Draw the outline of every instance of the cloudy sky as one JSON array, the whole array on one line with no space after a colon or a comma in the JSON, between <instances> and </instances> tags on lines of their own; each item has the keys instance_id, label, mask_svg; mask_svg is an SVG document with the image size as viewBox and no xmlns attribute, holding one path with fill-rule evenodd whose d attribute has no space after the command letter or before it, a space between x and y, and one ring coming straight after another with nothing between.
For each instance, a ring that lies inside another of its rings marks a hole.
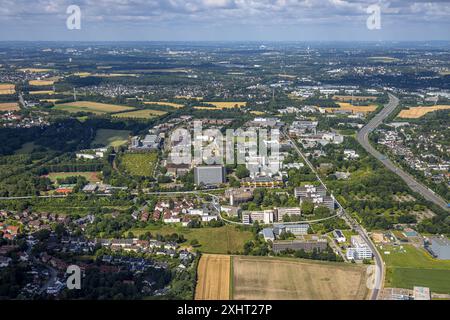
<instances>
[{"instance_id":1,"label":"cloudy sky","mask_svg":"<svg viewBox=\"0 0 450 320\"><path fill-rule=\"evenodd\" d=\"M256 41L273 40L294 40L299 41L324 40L450 40L450 0L307 0L0 0L0 40L64 40L68 41L83 40L208 40L252 40ZM68 17L67 8L71 5L78 5L81 10L81 30L68 30L66 23ZM371 14L367 12L368 7L376 3L381 9L381 30L368 30L367 20Z\"/></svg>"}]
</instances>

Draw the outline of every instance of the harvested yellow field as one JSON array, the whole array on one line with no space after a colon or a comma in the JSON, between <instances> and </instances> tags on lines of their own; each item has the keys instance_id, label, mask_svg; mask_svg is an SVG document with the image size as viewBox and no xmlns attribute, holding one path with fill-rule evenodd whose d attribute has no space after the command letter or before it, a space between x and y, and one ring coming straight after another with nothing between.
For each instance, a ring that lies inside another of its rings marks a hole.
<instances>
[{"instance_id":1,"label":"harvested yellow field","mask_svg":"<svg viewBox=\"0 0 450 320\"><path fill-rule=\"evenodd\" d=\"M56 103L61 100L59 99L41 99L38 101L43 102Z\"/></svg>"},{"instance_id":2,"label":"harvested yellow field","mask_svg":"<svg viewBox=\"0 0 450 320\"><path fill-rule=\"evenodd\" d=\"M205 102L205 104L209 104L214 106L217 108L222 109L239 108L244 107L248 104L245 102Z\"/></svg>"},{"instance_id":3,"label":"harvested yellow field","mask_svg":"<svg viewBox=\"0 0 450 320\"><path fill-rule=\"evenodd\" d=\"M231 257L224 255L216 255L204 254L199 261L198 270L198 278L195 293L195 300L229 300L230 296L230 279Z\"/></svg>"},{"instance_id":4,"label":"harvested yellow field","mask_svg":"<svg viewBox=\"0 0 450 320\"><path fill-rule=\"evenodd\" d=\"M445 110L450 109L450 105L435 105L437 106L421 107L416 107L410 108L406 110L402 110L398 116L400 118L406 118L415 119L420 118L429 113L432 112L440 110Z\"/></svg>"},{"instance_id":5,"label":"harvested yellow field","mask_svg":"<svg viewBox=\"0 0 450 320\"><path fill-rule=\"evenodd\" d=\"M53 95L56 93L52 90L43 90L41 91L30 91L29 94L32 95Z\"/></svg>"},{"instance_id":6,"label":"harvested yellow field","mask_svg":"<svg viewBox=\"0 0 450 320\"><path fill-rule=\"evenodd\" d=\"M262 257L235 256L233 260L233 292L232 299L237 300L362 300L366 299L369 291L366 285L366 267L341 263L330 263L310 261L295 259L282 259Z\"/></svg>"},{"instance_id":7,"label":"harvested yellow field","mask_svg":"<svg viewBox=\"0 0 450 320\"><path fill-rule=\"evenodd\" d=\"M340 101L361 101L365 101L372 100L372 101L377 99L377 97L373 96L354 96L340 95L336 95L332 98L335 100Z\"/></svg>"},{"instance_id":8,"label":"harvested yellow field","mask_svg":"<svg viewBox=\"0 0 450 320\"><path fill-rule=\"evenodd\" d=\"M30 80L29 83L30 86L49 86L54 84L56 82L52 80Z\"/></svg>"},{"instance_id":9,"label":"harvested yellow field","mask_svg":"<svg viewBox=\"0 0 450 320\"><path fill-rule=\"evenodd\" d=\"M360 112L364 113L368 113L376 111L377 107L377 105L362 106L355 106L349 103L344 102L340 102L337 104L341 107L339 108L325 108L326 112L332 112L340 110L345 110L352 111L352 113L360 113Z\"/></svg>"},{"instance_id":10,"label":"harvested yellow field","mask_svg":"<svg viewBox=\"0 0 450 320\"><path fill-rule=\"evenodd\" d=\"M114 114L113 117L120 118L125 118L144 119L151 119L160 116L165 115L167 112L155 110L143 109L145 110L140 110L129 112Z\"/></svg>"},{"instance_id":11,"label":"harvested yellow field","mask_svg":"<svg viewBox=\"0 0 450 320\"><path fill-rule=\"evenodd\" d=\"M184 105L176 103L173 103L161 101L159 102L155 101L149 102L147 101L143 103L147 105L156 105L167 106L172 107L177 109L184 108Z\"/></svg>"},{"instance_id":12,"label":"harvested yellow field","mask_svg":"<svg viewBox=\"0 0 450 320\"><path fill-rule=\"evenodd\" d=\"M13 84L0 84L0 95L4 95L15 94L15 85Z\"/></svg>"},{"instance_id":13,"label":"harvested yellow field","mask_svg":"<svg viewBox=\"0 0 450 320\"><path fill-rule=\"evenodd\" d=\"M74 102L71 102L63 104L56 105L53 109L66 111L72 113L83 112L87 112L97 114L113 113L125 111L130 111L135 110L135 108L126 106L108 104L86 101L78 101Z\"/></svg>"},{"instance_id":14,"label":"harvested yellow field","mask_svg":"<svg viewBox=\"0 0 450 320\"><path fill-rule=\"evenodd\" d=\"M72 75L77 76L83 78L88 77L92 75L90 72L79 72L75 73Z\"/></svg>"},{"instance_id":15,"label":"harvested yellow field","mask_svg":"<svg viewBox=\"0 0 450 320\"><path fill-rule=\"evenodd\" d=\"M0 112L11 111L19 111L20 109L18 103L0 103Z\"/></svg>"},{"instance_id":16,"label":"harvested yellow field","mask_svg":"<svg viewBox=\"0 0 450 320\"><path fill-rule=\"evenodd\" d=\"M106 78L124 77L138 77L138 75L136 74L118 73L111 73L109 74L94 74L91 76Z\"/></svg>"},{"instance_id":17,"label":"harvested yellow field","mask_svg":"<svg viewBox=\"0 0 450 320\"><path fill-rule=\"evenodd\" d=\"M52 71L52 69L42 68L21 68L23 69L18 69L19 71L31 73L40 73Z\"/></svg>"},{"instance_id":18,"label":"harvested yellow field","mask_svg":"<svg viewBox=\"0 0 450 320\"><path fill-rule=\"evenodd\" d=\"M194 107L194 109L199 110L214 110L212 111L222 110L215 107L210 107L196 106L198 107Z\"/></svg>"}]
</instances>

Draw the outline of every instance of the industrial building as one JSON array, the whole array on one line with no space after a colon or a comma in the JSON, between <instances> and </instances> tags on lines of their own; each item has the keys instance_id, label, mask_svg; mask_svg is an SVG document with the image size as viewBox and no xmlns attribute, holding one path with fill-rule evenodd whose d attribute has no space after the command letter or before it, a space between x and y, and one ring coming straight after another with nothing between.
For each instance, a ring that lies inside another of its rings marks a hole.
<instances>
[{"instance_id":1,"label":"industrial building","mask_svg":"<svg viewBox=\"0 0 450 320\"><path fill-rule=\"evenodd\" d=\"M226 174L225 171L225 167L215 165L217 166L202 166L194 168L194 181L196 185L204 184L205 185L216 185L220 184L225 183L225 178Z\"/></svg>"},{"instance_id":2,"label":"industrial building","mask_svg":"<svg viewBox=\"0 0 450 320\"><path fill-rule=\"evenodd\" d=\"M450 240L447 238L441 237L439 238L435 237L437 238L432 238L430 239L431 245L430 249L434 255L437 259L446 260L450 260Z\"/></svg>"}]
</instances>

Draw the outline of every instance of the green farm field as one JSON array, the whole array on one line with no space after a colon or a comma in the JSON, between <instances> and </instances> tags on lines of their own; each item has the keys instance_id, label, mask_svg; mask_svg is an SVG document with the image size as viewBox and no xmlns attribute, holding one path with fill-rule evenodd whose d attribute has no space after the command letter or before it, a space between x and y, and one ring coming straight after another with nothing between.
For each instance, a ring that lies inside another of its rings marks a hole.
<instances>
[{"instance_id":1,"label":"green farm field","mask_svg":"<svg viewBox=\"0 0 450 320\"><path fill-rule=\"evenodd\" d=\"M63 104L59 104L54 107L54 109L59 110L70 112L70 113L85 112L96 114L101 114L114 113L134 110L134 108L132 107L118 105L98 103L97 102L81 101L72 102Z\"/></svg>"},{"instance_id":2,"label":"green farm field","mask_svg":"<svg viewBox=\"0 0 450 320\"><path fill-rule=\"evenodd\" d=\"M123 130L102 129L98 129L96 133L96 137L92 143L92 145L101 145L107 147L118 147L122 145L127 143L130 132L131 131Z\"/></svg>"},{"instance_id":3,"label":"green farm field","mask_svg":"<svg viewBox=\"0 0 450 320\"><path fill-rule=\"evenodd\" d=\"M450 294L450 260L441 260L435 259L427 252L423 249L418 249L411 245L402 245L403 249L397 246L383 246L380 250L387 267L385 283L385 287L391 287L411 289L415 286L421 286L430 287L432 292Z\"/></svg>"},{"instance_id":4,"label":"green farm field","mask_svg":"<svg viewBox=\"0 0 450 320\"><path fill-rule=\"evenodd\" d=\"M154 171L158 158L158 154L155 152L151 152L149 153L128 153L121 156L120 161L120 168L125 171L130 175L134 176L153 177Z\"/></svg>"},{"instance_id":5,"label":"green farm field","mask_svg":"<svg viewBox=\"0 0 450 320\"><path fill-rule=\"evenodd\" d=\"M118 118L142 119L151 119L160 116L165 115L167 112L155 110L145 109L141 110L133 111L130 112L120 113L113 115L113 117Z\"/></svg>"},{"instance_id":6,"label":"green farm field","mask_svg":"<svg viewBox=\"0 0 450 320\"><path fill-rule=\"evenodd\" d=\"M228 225L218 228L206 228L191 229L182 227L170 226L167 225L163 226L152 226L142 229L136 229L130 230L137 236L149 232L154 235L157 234L166 235L174 233L182 234L187 240L187 245L192 239L197 239L200 245L197 249L203 253L220 254L226 254L229 252L239 252L243 251L244 243L253 238L252 233L248 231L242 231L233 226Z\"/></svg>"}]
</instances>

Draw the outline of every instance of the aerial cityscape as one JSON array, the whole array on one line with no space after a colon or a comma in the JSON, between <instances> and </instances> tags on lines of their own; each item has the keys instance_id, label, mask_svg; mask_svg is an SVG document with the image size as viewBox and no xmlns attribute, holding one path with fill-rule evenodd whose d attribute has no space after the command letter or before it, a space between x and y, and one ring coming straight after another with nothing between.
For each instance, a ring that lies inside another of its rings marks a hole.
<instances>
[{"instance_id":1,"label":"aerial cityscape","mask_svg":"<svg viewBox=\"0 0 450 320\"><path fill-rule=\"evenodd\" d=\"M338 300L450 300L450 36L449 2L401 1L381 1L379 9L393 15L414 15L417 9L434 22L417 21L417 38L402 38L411 21L407 19L396 27L391 16L377 22L377 8L358 1L323 1L317 16L329 10L342 18L341 8L362 14L352 22L362 28L347 39L324 37L334 28L330 19L309 38L294 39L278 25L265 37L254 36L257 20L271 17L250 1L155 1L152 7L164 30L155 39L139 38L139 4L120 5L114 1L101 1L89 8L89 2L41 1L46 9L31 16L25 26L47 19L54 32L38 26L26 39L24 29L12 23L9 35L0 36L0 292L0 300L159 300L209 301ZM253 5L255 12L240 35L231 40L229 33L211 40L215 18L228 16L230 25ZM105 31L104 38L98 38L94 18L102 6L111 4L116 18L99 19L99 30L130 14L138 25L123 20L123 31ZM314 5L306 6L307 1L260 1L288 19L289 7L305 6L305 20L314 19ZM2 1L3 26L23 16L27 1L17 1L17 7L6 6L9 1ZM218 10L206 18L212 29L206 32L196 19L213 7ZM170 20L193 36L181 41L181 33L171 33ZM443 26L447 33L432 33ZM74 31L74 39L64 37Z\"/></svg>"}]
</instances>

